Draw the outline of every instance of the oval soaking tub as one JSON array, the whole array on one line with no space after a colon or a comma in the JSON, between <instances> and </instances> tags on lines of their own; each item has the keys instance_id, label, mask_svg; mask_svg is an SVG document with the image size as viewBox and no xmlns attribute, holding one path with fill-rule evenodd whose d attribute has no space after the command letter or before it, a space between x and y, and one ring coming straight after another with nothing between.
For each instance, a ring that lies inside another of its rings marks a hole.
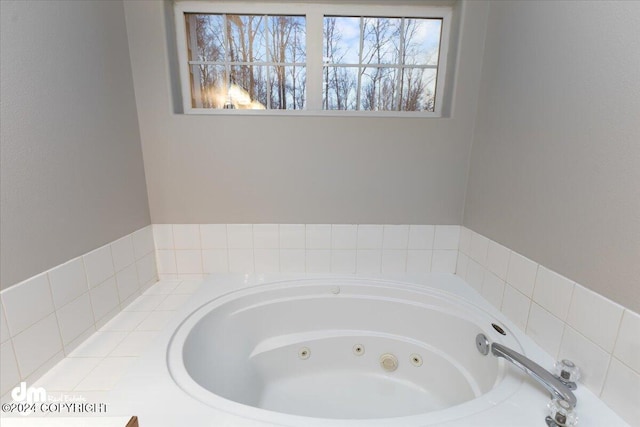
<instances>
[{"instance_id":1,"label":"oval soaking tub","mask_svg":"<svg viewBox=\"0 0 640 427\"><path fill-rule=\"evenodd\" d=\"M181 323L172 337L168 350L168 367L173 379L183 391L206 405L251 419L289 425L309 425L311 419L360 423L379 422L384 425L422 425L450 420L491 407L511 396L522 383L522 377L506 375L505 361L494 357L485 357L476 350L474 340L478 333L484 333L491 341L502 343L518 351L523 351L518 341L504 324L499 324L507 333L503 337L491 325L497 321L485 310L441 289L379 279L329 278L323 279L283 281L230 292L200 306Z\"/></svg>"}]
</instances>

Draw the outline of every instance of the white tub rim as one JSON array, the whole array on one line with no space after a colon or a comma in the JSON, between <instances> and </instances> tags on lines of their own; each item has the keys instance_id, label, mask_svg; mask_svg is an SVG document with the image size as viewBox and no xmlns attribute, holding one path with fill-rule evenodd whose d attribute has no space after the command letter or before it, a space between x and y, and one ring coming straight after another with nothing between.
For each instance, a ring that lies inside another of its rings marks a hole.
<instances>
[{"instance_id":1,"label":"white tub rim","mask_svg":"<svg viewBox=\"0 0 640 427\"><path fill-rule=\"evenodd\" d=\"M422 414L388 418L364 419L343 419L310 417L267 410L237 402L218 395L198 384L179 363L182 359L182 349L190 331L200 320L214 309L244 296L286 288L315 287L320 286L333 287L342 285L394 290L401 289L405 291L418 292L468 309L467 313L481 314L487 320L491 319L507 331L507 336L503 337L491 328L489 321L482 327L493 342L497 341L525 353L515 333L489 310L455 291L434 287L428 283L373 277L328 275L324 277L304 277L269 281L217 294L214 291L214 297L199 305L182 319L172 334L167 348L166 359L169 373L173 381L182 391L203 404L216 409L242 418L285 425L329 425L338 422L342 425L360 426L372 421L384 425L425 425L463 418L497 405L506 400L522 385L522 378L506 374L506 363L499 359L499 375L493 388L481 396L466 402L440 410Z\"/></svg>"}]
</instances>

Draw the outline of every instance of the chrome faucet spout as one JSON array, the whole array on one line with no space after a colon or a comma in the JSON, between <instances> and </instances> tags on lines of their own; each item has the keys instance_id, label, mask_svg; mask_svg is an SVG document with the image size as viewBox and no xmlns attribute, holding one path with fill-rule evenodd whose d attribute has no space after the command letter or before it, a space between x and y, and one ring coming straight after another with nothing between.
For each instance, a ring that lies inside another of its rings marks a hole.
<instances>
[{"instance_id":1,"label":"chrome faucet spout","mask_svg":"<svg viewBox=\"0 0 640 427\"><path fill-rule=\"evenodd\" d=\"M571 407L575 407L577 403L577 399L572 391L568 387L555 377L548 371L527 357L505 346L497 343L491 343L491 352L494 356L503 358L510 362L533 378L549 391L553 397L563 400L569 403Z\"/></svg>"}]
</instances>

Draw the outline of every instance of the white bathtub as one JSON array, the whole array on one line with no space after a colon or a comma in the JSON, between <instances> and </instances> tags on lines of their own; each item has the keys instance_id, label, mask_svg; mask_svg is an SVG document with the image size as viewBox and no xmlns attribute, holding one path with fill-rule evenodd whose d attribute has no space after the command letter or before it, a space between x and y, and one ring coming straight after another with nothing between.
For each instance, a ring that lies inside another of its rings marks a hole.
<instances>
[{"instance_id":1,"label":"white bathtub","mask_svg":"<svg viewBox=\"0 0 640 427\"><path fill-rule=\"evenodd\" d=\"M550 369L553 361L463 282L453 275L436 274L391 279L325 276L287 277L282 275L266 277L227 275L214 277L205 282L162 337L115 392L120 401L114 409L141 417L141 426L180 425L396 426L543 425L549 394L502 359L481 355L474 346L477 333L517 350ZM577 392L580 425L625 425L584 387ZM507 335L500 334L492 325L500 326Z\"/></svg>"}]
</instances>

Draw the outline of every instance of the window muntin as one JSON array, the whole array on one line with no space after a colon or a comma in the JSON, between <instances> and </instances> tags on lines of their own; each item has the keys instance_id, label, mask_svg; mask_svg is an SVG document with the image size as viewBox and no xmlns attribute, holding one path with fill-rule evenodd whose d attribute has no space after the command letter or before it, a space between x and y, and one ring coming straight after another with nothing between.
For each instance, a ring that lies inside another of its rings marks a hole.
<instances>
[{"instance_id":1,"label":"window muntin","mask_svg":"<svg viewBox=\"0 0 640 427\"><path fill-rule=\"evenodd\" d=\"M229 109L303 109L305 104L306 71L305 28L305 16L218 14L185 13L192 108Z\"/></svg>"},{"instance_id":2,"label":"window muntin","mask_svg":"<svg viewBox=\"0 0 640 427\"><path fill-rule=\"evenodd\" d=\"M196 65L216 66L210 73L214 72L221 84L217 91L228 104L229 92L238 99L251 98L251 93L243 87L233 85L234 81L244 81L259 72L270 75L266 91L252 91L255 99L269 109L260 111L235 109L213 108L197 107L191 96L183 96L185 114L266 114L386 116L417 117L440 117L442 113L443 93L446 70L451 8L402 5L352 5L261 2L223 1L210 2L176 1L175 6L179 57L181 62L180 71L183 94L192 93L191 66ZM194 62L187 45L186 14L225 16L224 12L231 15L264 17L293 16L304 18L306 34L300 33L299 52L305 52L305 59L296 59L294 63L278 63L267 57L265 63L256 61L250 64L215 61L208 63ZM362 51L349 48L349 54L338 60L335 54L329 63L325 51L325 18L350 19L366 22L370 31L376 23L395 34L402 31L402 25L413 20L430 23L429 32L422 28L407 44L397 39L375 54L376 61L361 61L360 55L373 46L375 31L363 39ZM411 50L425 45L425 35L431 35L431 48L421 56L413 54ZM398 46L404 46L404 66L394 62L393 56L399 57ZM279 75L289 88L282 97L276 80ZM366 88L367 81L378 83L375 91ZM431 94L429 103L425 101L425 88ZM231 74L232 66L245 68L233 68L235 80ZM295 107L296 111L278 109ZM292 87L296 88L295 102ZM267 94L274 101L266 100ZM246 68L251 67L253 74ZM228 85L225 93L224 84Z\"/></svg>"}]
</instances>

